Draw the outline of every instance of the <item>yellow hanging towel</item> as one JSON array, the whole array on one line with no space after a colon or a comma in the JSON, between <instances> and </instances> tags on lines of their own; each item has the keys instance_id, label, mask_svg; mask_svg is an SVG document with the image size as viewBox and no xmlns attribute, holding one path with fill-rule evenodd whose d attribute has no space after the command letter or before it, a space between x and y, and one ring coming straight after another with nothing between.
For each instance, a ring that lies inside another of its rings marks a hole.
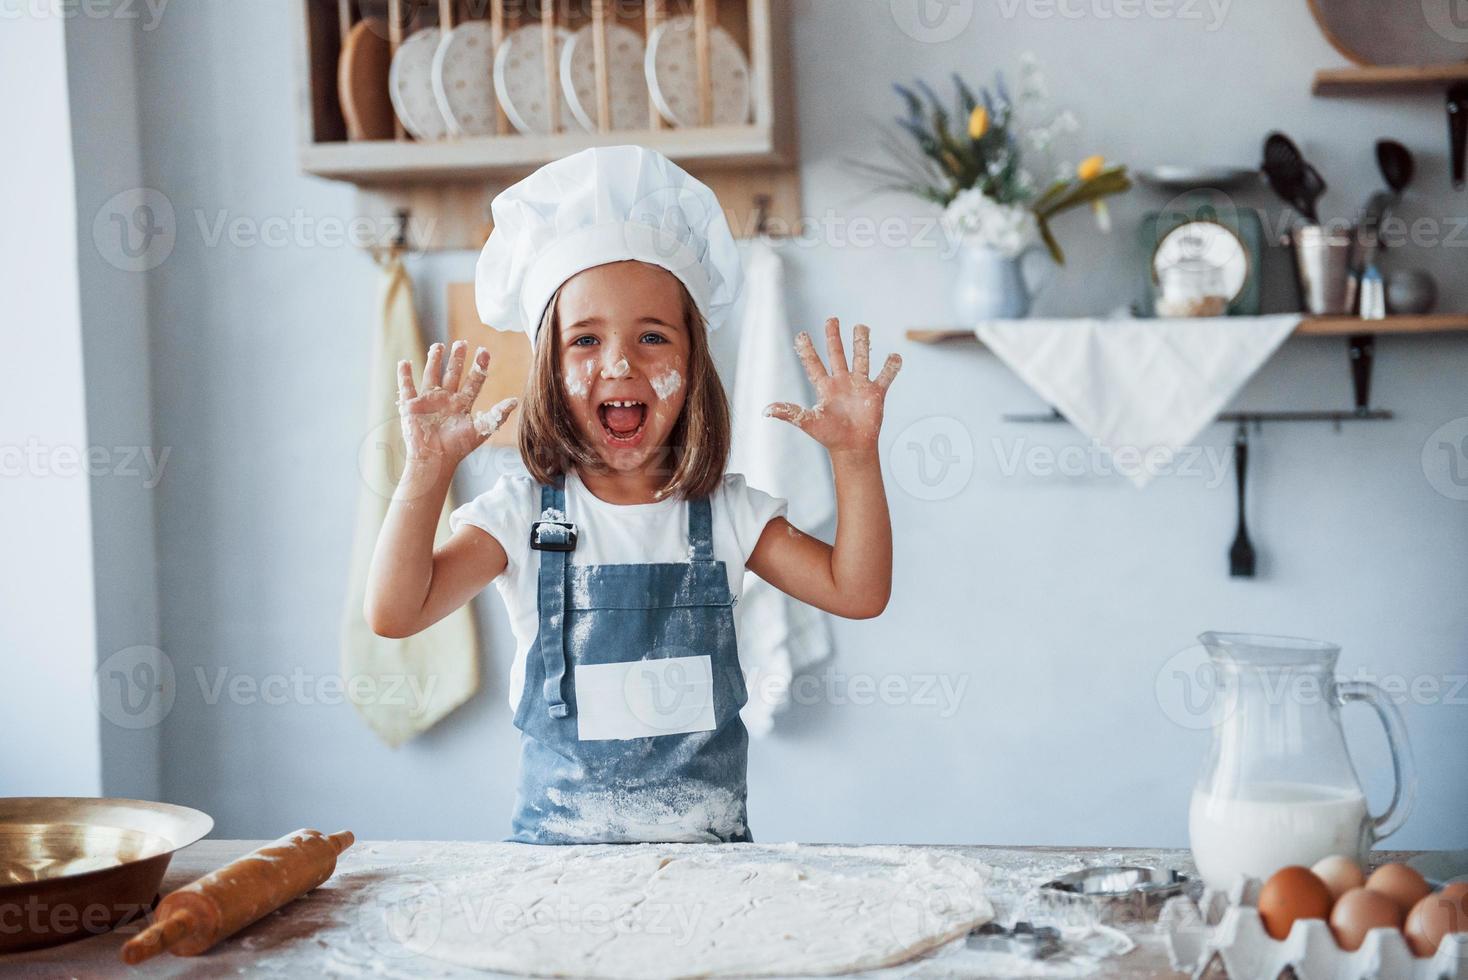
<instances>
[{"instance_id":1,"label":"yellow hanging towel","mask_svg":"<svg viewBox=\"0 0 1468 980\"><path fill-rule=\"evenodd\" d=\"M384 260L385 278L380 295L381 318L371 379L367 423L371 430L358 455L363 484L359 497L348 590L342 624L342 670L348 695L378 736L394 748L431 727L474 694L479 682L476 627L468 604L417 635L402 639L380 638L367 625L362 611L369 566L377 538L406 457L397 412L396 364L403 359L413 363L415 377L422 374L424 346L413 302L412 284L399 253ZM435 545L449 537L448 516L453 507L452 492L439 518Z\"/></svg>"}]
</instances>

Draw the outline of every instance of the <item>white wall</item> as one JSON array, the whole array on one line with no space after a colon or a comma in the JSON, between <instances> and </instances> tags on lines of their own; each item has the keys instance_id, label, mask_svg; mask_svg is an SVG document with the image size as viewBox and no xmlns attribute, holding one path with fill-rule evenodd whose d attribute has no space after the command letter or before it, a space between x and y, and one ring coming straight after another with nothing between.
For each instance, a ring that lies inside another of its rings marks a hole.
<instances>
[{"instance_id":1,"label":"white wall","mask_svg":"<svg viewBox=\"0 0 1468 980\"><path fill-rule=\"evenodd\" d=\"M86 470L88 439L84 383L65 29L60 18L7 18L0 35L0 126L11 136L0 162L0 208L8 227L0 239L0 269L4 269L5 307L0 316L0 338L6 377L0 391L0 581L0 795L92 795L101 789L97 715L91 693L95 650L90 499Z\"/></svg>"},{"instance_id":2,"label":"white wall","mask_svg":"<svg viewBox=\"0 0 1468 980\"><path fill-rule=\"evenodd\" d=\"M942 415L973 441L973 477L951 499L926 503L891 481L898 578L891 607L879 621L838 625L841 673L929 675L968 685L956 713L942 718L933 707L817 703L800 707L751 755L751 815L760 839L1185 844L1185 801L1206 737L1172 720L1156 690L1171 657L1204 628L1250 629L1329 637L1345 644L1343 667L1451 683L1468 671L1468 506L1435 490L1420 461L1431 432L1468 412L1468 340L1387 338L1378 345L1377 400L1399 416L1379 426L1266 428L1254 452L1252 526L1263 560L1258 581L1230 581L1224 571L1234 518L1231 479L1165 478L1140 493L1116 478L1004 476L994 446L1080 444L1073 430L1003 426L1002 411L1038 408L1037 399L989 356L965 347L919 348L902 341L904 327L945 323L951 266L925 250L829 244L788 247L795 316L809 326L831 313L872 324L879 348L901 350L908 362L890 402L886 449L916 420ZM350 190L296 172L291 5L202 2L170 5L156 29L136 34L145 180L168 196L177 214L177 248L150 277L156 441L174 448L157 506L161 643L180 675L179 698L162 726L165 796L212 812L220 835L266 836L300 825L350 825L363 836L496 838L506 831L516 753L503 693L511 638L493 592L478 602L486 651L484 693L427 736L394 753L376 743L348 706L317 703L311 681L334 672L363 419L376 271L364 254L325 240L332 221L351 217ZM1448 222L1468 211L1446 185L1439 95L1325 101L1308 96L1311 70L1340 60L1315 31L1304 4L1233 3L1218 30L1196 21L1006 16L1007 4L973 5L973 21L949 42L922 44L896 28L887 0L796 0L794 35L806 212L845 218L926 213L905 199L868 199L840 160L871 153L868 120L898 111L888 83L920 74L939 85L955 69L976 80L1032 49L1047 67L1057 98L1078 111L1092 149L1139 166L1168 162L1255 164L1267 129L1291 131L1331 179L1326 211L1350 214L1377 184L1370 145L1390 134L1419 152L1419 182L1406 213ZM1468 846L1461 750L1468 739L1465 690L1404 705L1423 775L1418 811L1397 841L1404 846ZM1131 296L1130 229L1156 196L1141 190L1112 206L1118 233L1103 239L1078 215L1062 226L1072 263L1041 305L1049 313L1107 309ZM1240 399L1248 407L1332 407L1350 404L1342 342L1294 341L1265 368ZM420 305L436 333L445 282L472 275L472 254L417 260ZM300 672L302 693L279 705L208 696L208 686L238 674L257 681ZM1446 309L1468 308L1459 249L1421 248L1412 258L1438 273ZM1374 800L1387 788L1379 737L1353 708L1348 723ZM281 244L210 239L219 217L242 220L241 230L296 225ZM486 458L461 487L487 488L495 466ZM1201 441L1218 453L1232 434L1216 426Z\"/></svg>"},{"instance_id":3,"label":"white wall","mask_svg":"<svg viewBox=\"0 0 1468 980\"><path fill-rule=\"evenodd\" d=\"M67 21L68 67L76 180L78 258L89 435L101 461L91 481L92 517L103 790L109 796L156 798L162 795L160 728L150 722L164 712L171 681L156 673L160 662L155 523L156 486L167 470L170 452L153 440L146 272L167 253L166 236L151 229L165 221L166 213L147 218L138 208L151 207L161 198L147 192L142 173L134 49L136 23L127 17L75 17ZM138 682L159 675L154 689Z\"/></svg>"}]
</instances>

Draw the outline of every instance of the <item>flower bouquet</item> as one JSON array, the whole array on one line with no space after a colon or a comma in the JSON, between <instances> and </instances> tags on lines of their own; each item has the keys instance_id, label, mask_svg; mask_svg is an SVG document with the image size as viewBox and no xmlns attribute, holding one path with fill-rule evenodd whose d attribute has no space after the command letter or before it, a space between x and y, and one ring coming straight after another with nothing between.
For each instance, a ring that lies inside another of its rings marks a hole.
<instances>
[{"instance_id":1,"label":"flower bouquet","mask_svg":"<svg viewBox=\"0 0 1468 980\"><path fill-rule=\"evenodd\" d=\"M955 73L956 96L951 109L921 80L912 87L893 85L906 107L905 115L897 118L898 133L886 132L881 142L891 159L887 164L857 163L858 167L879 180L881 188L913 194L944 207L943 226L966 244L985 246L1008 258L1016 258L1038 239L1058 265L1065 259L1050 225L1054 216L1089 203L1104 231L1110 227L1104 198L1127 191L1131 185L1125 166L1108 164L1099 156L1090 156L1074 167L1061 163L1044 183L1027 164L1027 157L1047 163L1057 139L1080 128L1072 112L1049 112L1043 75L1033 57L1022 60L1019 93L1012 99L1002 76L997 76L993 93L987 87L977 94Z\"/></svg>"}]
</instances>

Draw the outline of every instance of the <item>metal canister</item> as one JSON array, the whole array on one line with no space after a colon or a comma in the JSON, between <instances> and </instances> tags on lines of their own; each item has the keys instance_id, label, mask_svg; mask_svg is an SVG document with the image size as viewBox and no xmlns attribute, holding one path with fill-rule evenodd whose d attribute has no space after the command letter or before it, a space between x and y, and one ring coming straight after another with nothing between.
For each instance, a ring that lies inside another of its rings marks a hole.
<instances>
[{"instance_id":1,"label":"metal canister","mask_svg":"<svg viewBox=\"0 0 1468 980\"><path fill-rule=\"evenodd\" d=\"M1295 227L1290 236L1303 306L1306 312L1316 315L1341 315L1353 312L1355 301L1355 280L1352 274L1353 236L1349 227L1337 230L1315 225Z\"/></svg>"}]
</instances>

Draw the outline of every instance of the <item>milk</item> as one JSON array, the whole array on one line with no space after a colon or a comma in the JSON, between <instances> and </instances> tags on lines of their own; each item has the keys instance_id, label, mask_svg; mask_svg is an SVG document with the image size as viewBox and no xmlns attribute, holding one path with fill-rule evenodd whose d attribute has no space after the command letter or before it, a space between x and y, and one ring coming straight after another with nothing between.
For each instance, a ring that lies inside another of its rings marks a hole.
<instances>
[{"instance_id":1,"label":"milk","mask_svg":"<svg viewBox=\"0 0 1468 980\"><path fill-rule=\"evenodd\" d=\"M1366 829L1369 818L1365 798L1358 792L1307 784L1275 782L1254 784L1228 797L1214 795L1203 789L1194 789L1190 807L1189 826L1192 851L1199 873L1209 887L1228 888L1239 873L1263 880L1285 865L1311 866L1323 857L1339 853L1360 861L1368 845Z\"/></svg>"}]
</instances>

